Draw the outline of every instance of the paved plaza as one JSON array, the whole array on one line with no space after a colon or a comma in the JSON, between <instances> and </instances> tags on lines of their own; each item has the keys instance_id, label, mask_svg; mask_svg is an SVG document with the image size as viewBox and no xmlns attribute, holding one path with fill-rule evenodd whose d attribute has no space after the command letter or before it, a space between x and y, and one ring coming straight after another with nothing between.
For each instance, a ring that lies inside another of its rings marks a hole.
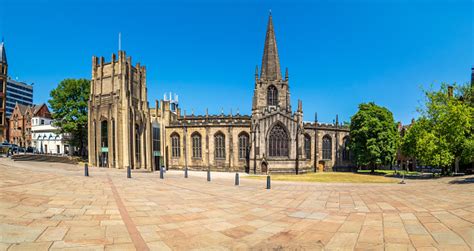
<instances>
[{"instance_id":1,"label":"paved plaza","mask_svg":"<svg viewBox=\"0 0 474 251\"><path fill-rule=\"evenodd\" d=\"M15 162L2 157L0 164L0 250L57 250L70 249L103 250L274 250L457 250L472 250L474 246L474 177L447 178L434 180L408 180L406 184L341 184L272 182L272 189L265 190L265 181L242 178L238 187L234 186L233 173L213 173L212 182L206 182L206 173L190 172L188 180L183 177L183 172L167 171L164 181L159 179L159 173L134 172L131 179L127 179L125 170L90 168L90 177L83 177L83 167L63 164L31 162Z\"/></svg>"}]
</instances>

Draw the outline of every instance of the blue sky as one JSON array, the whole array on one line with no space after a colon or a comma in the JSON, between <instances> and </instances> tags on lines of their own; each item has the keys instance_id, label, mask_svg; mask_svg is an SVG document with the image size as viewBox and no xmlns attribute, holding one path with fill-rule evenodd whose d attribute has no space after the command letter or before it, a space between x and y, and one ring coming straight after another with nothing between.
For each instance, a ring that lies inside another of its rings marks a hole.
<instances>
[{"instance_id":1,"label":"blue sky","mask_svg":"<svg viewBox=\"0 0 474 251\"><path fill-rule=\"evenodd\" d=\"M118 33L122 32L122 47L133 60L147 66L148 94L150 105L170 91L179 95L181 108L203 114L208 107L210 114L239 109L241 113L250 114L255 66L261 64L268 11L272 10L282 69L289 67L291 97L294 109L298 99L303 100L304 120L313 120L316 111L321 122L332 122L337 113L341 121L349 121L359 103L373 101L390 109L397 120L407 123L414 117L422 99L420 87L438 86L442 82L467 83L470 79L470 70L473 64L473 6L471 0L461 1L394 1L205 1L46 1L0 0L0 35L5 38L10 76L35 85L34 103L47 102L50 90L65 78L90 78L92 55L103 56L108 60L118 49Z\"/></svg>"}]
</instances>

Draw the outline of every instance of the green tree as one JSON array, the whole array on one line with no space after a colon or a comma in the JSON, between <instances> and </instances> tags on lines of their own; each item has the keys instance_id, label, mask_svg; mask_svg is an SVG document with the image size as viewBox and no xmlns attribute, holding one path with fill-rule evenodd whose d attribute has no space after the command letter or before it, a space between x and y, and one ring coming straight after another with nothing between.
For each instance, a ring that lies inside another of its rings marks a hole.
<instances>
[{"instance_id":1,"label":"green tree","mask_svg":"<svg viewBox=\"0 0 474 251\"><path fill-rule=\"evenodd\" d=\"M60 133L65 133L70 135L70 139L69 143L73 146L79 147L81 156L85 156L87 143L88 113L88 102L90 90L90 81L86 79L65 79L59 83L58 87L51 91L51 99L48 101L52 109L55 126L58 126Z\"/></svg>"},{"instance_id":2,"label":"green tree","mask_svg":"<svg viewBox=\"0 0 474 251\"><path fill-rule=\"evenodd\" d=\"M448 84L442 84L440 90L436 91L430 90L424 92L426 98L425 105L419 109L420 117L408 130L403 139L401 149L404 154L417 159L426 165L442 167L446 172L449 167L455 166L455 171L458 172L459 162L469 163L473 161L474 157L474 120L472 116L474 109L471 104L470 93L471 89L466 86L461 86L453 85L453 96L448 96Z\"/></svg>"},{"instance_id":3,"label":"green tree","mask_svg":"<svg viewBox=\"0 0 474 251\"><path fill-rule=\"evenodd\" d=\"M357 113L351 117L350 130L350 135L351 139L350 148L354 155L357 166L367 166L371 168L373 173L377 166L384 165L393 164L395 159L399 140L399 136L396 125L393 118L393 114L386 108L378 106L374 103L364 103L359 105L359 109Z\"/></svg>"}]
</instances>

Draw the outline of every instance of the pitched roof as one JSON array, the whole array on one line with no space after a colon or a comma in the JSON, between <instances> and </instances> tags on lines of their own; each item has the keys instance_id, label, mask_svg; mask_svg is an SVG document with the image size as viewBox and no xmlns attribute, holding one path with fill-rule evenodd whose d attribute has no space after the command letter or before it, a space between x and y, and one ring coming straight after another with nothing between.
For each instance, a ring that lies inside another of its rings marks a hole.
<instances>
[{"instance_id":1,"label":"pitched roof","mask_svg":"<svg viewBox=\"0 0 474 251\"><path fill-rule=\"evenodd\" d=\"M0 62L7 64L6 50L5 49L4 42L1 42L0 47Z\"/></svg>"},{"instance_id":2,"label":"pitched roof","mask_svg":"<svg viewBox=\"0 0 474 251\"><path fill-rule=\"evenodd\" d=\"M264 52L262 60L261 73L260 78L270 80L277 80L282 78L280 64L275 35L272 19L271 12L269 16L268 22L265 41L264 48Z\"/></svg>"}]
</instances>

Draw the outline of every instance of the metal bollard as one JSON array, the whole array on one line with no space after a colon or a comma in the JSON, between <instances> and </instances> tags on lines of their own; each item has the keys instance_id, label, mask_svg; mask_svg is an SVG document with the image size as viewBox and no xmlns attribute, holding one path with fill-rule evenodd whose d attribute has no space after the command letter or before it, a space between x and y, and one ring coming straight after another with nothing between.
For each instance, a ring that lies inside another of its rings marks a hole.
<instances>
[{"instance_id":1,"label":"metal bollard","mask_svg":"<svg viewBox=\"0 0 474 251\"><path fill-rule=\"evenodd\" d=\"M236 173L235 176L235 186L239 186L239 173Z\"/></svg>"},{"instance_id":2,"label":"metal bollard","mask_svg":"<svg viewBox=\"0 0 474 251\"><path fill-rule=\"evenodd\" d=\"M270 189L271 187L271 180L270 175L267 175L267 184L266 189Z\"/></svg>"},{"instance_id":3,"label":"metal bollard","mask_svg":"<svg viewBox=\"0 0 474 251\"><path fill-rule=\"evenodd\" d=\"M210 170L207 170L207 181L210 182L211 180L211 175Z\"/></svg>"},{"instance_id":4,"label":"metal bollard","mask_svg":"<svg viewBox=\"0 0 474 251\"><path fill-rule=\"evenodd\" d=\"M88 163L85 163L84 168L85 173L84 174L85 176L89 176Z\"/></svg>"},{"instance_id":5,"label":"metal bollard","mask_svg":"<svg viewBox=\"0 0 474 251\"><path fill-rule=\"evenodd\" d=\"M188 178L188 169L186 166L185 171L184 177L187 178Z\"/></svg>"},{"instance_id":6,"label":"metal bollard","mask_svg":"<svg viewBox=\"0 0 474 251\"><path fill-rule=\"evenodd\" d=\"M160 179L164 179L163 167L160 167Z\"/></svg>"},{"instance_id":7,"label":"metal bollard","mask_svg":"<svg viewBox=\"0 0 474 251\"><path fill-rule=\"evenodd\" d=\"M131 170L130 166L127 166L127 178L131 178Z\"/></svg>"}]
</instances>

